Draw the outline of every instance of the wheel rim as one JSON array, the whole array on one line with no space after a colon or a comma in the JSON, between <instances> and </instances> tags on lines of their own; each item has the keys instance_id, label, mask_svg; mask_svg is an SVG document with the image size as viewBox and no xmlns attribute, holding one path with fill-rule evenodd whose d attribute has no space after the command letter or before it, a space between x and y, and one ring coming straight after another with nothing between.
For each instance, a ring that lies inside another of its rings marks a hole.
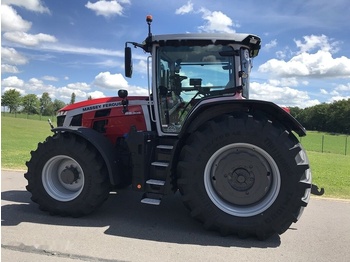
<instances>
[{"instance_id":1,"label":"wheel rim","mask_svg":"<svg viewBox=\"0 0 350 262\"><path fill-rule=\"evenodd\" d=\"M47 193L53 198L59 201L65 202L70 201L76 198L82 192L84 185L84 174L83 170L79 164L74 159L64 155L58 155L48 160L43 168L42 173L42 179L43 185Z\"/></svg>"},{"instance_id":2,"label":"wheel rim","mask_svg":"<svg viewBox=\"0 0 350 262\"><path fill-rule=\"evenodd\" d=\"M240 217L250 217L261 213L268 209L274 202L278 196L281 184L281 179L279 169L273 158L264 150L254 145L243 143L234 143L221 148L213 154L207 163L204 173L204 181L206 192L213 203L220 209L228 214Z\"/></svg>"}]
</instances>

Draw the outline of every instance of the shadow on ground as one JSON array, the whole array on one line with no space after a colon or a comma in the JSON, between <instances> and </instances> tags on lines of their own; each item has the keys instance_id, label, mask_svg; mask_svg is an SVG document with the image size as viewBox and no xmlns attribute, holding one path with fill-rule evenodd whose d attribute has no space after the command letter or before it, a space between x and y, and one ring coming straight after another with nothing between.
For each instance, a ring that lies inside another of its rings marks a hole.
<instances>
[{"instance_id":1,"label":"shadow on ground","mask_svg":"<svg viewBox=\"0 0 350 262\"><path fill-rule=\"evenodd\" d=\"M30 193L26 191L13 190L7 191L1 193L2 203L1 212L2 226L15 226L25 222L53 225L60 225L68 227L108 227L104 234L124 237L163 242L198 245L230 247L233 246L247 248L272 248L277 247L281 244L280 237L276 235L264 241L260 241L254 238L241 239L235 236L222 237L218 233L205 230L202 225L190 217L189 213L182 203L180 196L177 194L165 197L160 206L145 205L140 203L141 194L127 190L122 191L117 194L111 194L108 200L97 210L92 214L85 217L75 218L55 216L51 216L47 213L39 210L37 205L30 200Z\"/></svg>"}]
</instances>

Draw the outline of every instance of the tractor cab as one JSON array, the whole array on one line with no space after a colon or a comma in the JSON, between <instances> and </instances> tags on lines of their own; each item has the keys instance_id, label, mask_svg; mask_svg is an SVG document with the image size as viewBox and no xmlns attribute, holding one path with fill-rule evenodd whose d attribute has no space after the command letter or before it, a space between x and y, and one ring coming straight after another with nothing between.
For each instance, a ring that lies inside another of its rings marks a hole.
<instances>
[{"instance_id":1,"label":"tractor cab","mask_svg":"<svg viewBox=\"0 0 350 262\"><path fill-rule=\"evenodd\" d=\"M152 84L149 89L151 103L154 107L152 119L157 125L158 135L177 135L181 130L186 119L195 109L199 103L203 103L210 98L228 97L235 99L249 98L249 76L252 65L252 58L258 55L260 47L260 37L248 34L188 34L160 35L152 36L150 28L152 18L148 16L146 20L149 26L149 34L143 44L127 41L125 51L125 75L131 78L132 70L131 49L128 44L140 47L150 54L148 66L152 65L152 69L148 68L148 72L152 71Z\"/></svg>"}]
</instances>

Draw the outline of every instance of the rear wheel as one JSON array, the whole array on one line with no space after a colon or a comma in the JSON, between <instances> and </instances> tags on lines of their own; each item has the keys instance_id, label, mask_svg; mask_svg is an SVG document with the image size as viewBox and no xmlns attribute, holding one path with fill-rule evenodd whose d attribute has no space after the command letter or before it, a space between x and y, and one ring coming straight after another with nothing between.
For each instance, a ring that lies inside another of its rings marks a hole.
<instances>
[{"instance_id":1,"label":"rear wheel","mask_svg":"<svg viewBox=\"0 0 350 262\"><path fill-rule=\"evenodd\" d=\"M28 170L24 177L28 180L27 190L32 193L32 200L37 203L42 210L48 211L53 214L73 216L75 217L87 214L91 212L105 201L109 194L109 183L106 168L104 163L97 151L84 139L68 133L62 133L49 138L43 143L39 143L37 150L31 152L31 159L27 164Z\"/></svg>"},{"instance_id":2,"label":"rear wheel","mask_svg":"<svg viewBox=\"0 0 350 262\"><path fill-rule=\"evenodd\" d=\"M311 174L309 170L309 164L305 152L294 135L278 124L275 124L263 117L242 114L234 116L227 116L207 122L203 126L190 136L180 155L180 161L178 165L178 184L185 204L191 211L191 215L203 222L206 228L218 230L224 235L235 233L242 237L254 235L261 239L265 239L275 233L281 234L289 228L290 224L298 220L309 199L311 183Z\"/></svg>"}]
</instances>

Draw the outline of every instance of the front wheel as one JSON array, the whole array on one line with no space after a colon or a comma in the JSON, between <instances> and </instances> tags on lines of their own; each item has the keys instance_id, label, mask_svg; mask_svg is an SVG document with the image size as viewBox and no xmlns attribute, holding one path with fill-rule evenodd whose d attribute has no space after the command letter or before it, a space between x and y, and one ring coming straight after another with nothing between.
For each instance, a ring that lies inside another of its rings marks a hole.
<instances>
[{"instance_id":1,"label":"front wheel","mask_svg":"<svg viewBox=\"0 0 350 262\"><path fill-rule=\"evenodd\" d=\"M109 185L106 167L102 159L96 150L87 141L80 137L67 133L60 133L52 137L48 137L44 143L39 143L37 150L31 152L31 159L26 163L28 170L24 177L28 180L27 190L32 194L31 200L39 204L40 209L48 211L52 214L77 217L87 214L91 212L105 201L109 194Z\"/></svg>"},{"instance_id":2,"label":"front wheel","mask_svg":"<svg viewBox=\"0 0 350 262\"><path fill-rule=\"evenodd\" d=\"M178 185L185 204L191 211L191 215L203 222L206 228L218 230L224 235L235 233L242 237L254 235L263 240L275 233L281 234L289 228L290 224L298 220L309 199L311 183L311 176L308 160L304 150L293 134L288 132L282 125L269 121L264 116L239 114L234 116L229 115L207 122L189 137L181 152L178 167Z\"/></svg>"}]
</instances>

